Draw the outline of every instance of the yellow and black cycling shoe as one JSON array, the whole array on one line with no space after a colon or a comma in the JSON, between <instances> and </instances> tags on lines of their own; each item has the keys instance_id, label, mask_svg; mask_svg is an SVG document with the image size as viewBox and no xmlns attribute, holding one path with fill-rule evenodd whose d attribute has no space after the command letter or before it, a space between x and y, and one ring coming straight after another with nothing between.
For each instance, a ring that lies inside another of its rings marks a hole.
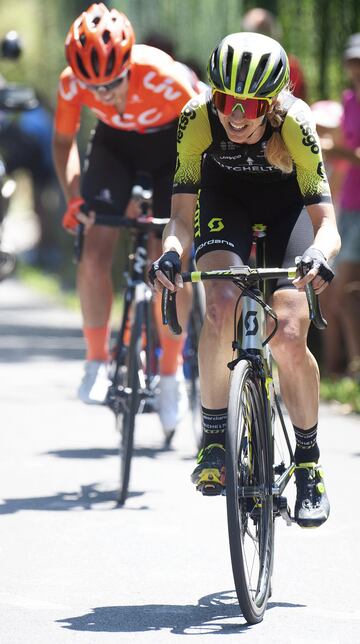
<instances>
[{"instance_id":1,"label":"yellow and black cycling shoe","mask_svg":"<svg viewBox=\"0 0 360 644\"><path fill-rule=\"evenodd\" d=\"M208 446L200 451L197 458L198 465L194 470L191 476L191 481L196 485L196 489L206 496L213 496L222 494L225 490L225 450L223 445L215 443Z\"/></svg>"},{"instance_id":2,"label":"yellow and black cycling shoe","mask_svg":"<svg viewBox=\"0 0 360 644\"><path fill-rule=\"evenodd\" d=\"M295 520L301 527L308 528L318 527L326 521L330 512L330 506L325 487L322 467L316 463L311 462L296 465L295 475L297 491L295 507Z\"/></svg>"}]
</instances>

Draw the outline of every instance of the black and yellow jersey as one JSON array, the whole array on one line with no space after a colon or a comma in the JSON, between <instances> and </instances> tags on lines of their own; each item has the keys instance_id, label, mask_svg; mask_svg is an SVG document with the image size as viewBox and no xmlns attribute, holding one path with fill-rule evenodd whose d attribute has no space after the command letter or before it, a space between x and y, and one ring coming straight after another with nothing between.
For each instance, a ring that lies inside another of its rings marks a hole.
<instances>
[{"instance_id":1,"label":"black and yellow jersey","mask_svg":"<svg viewBox=\"0 0 360 644\"><path fill-rule=\"evenodd\" d=\"M186 103L179 120L177 139L177 162L174 180L173 193L196 194L201 186L202 164L209 163L238 176L239 181L250 181L262 183L285 181L295 177L305 205L317 204L331 201L330 191L323 164L319 141L309 106L304 102L291 96L287 97L286 114L281 130L281 135L293 160L293 171L287 175L267 162L264 153L265 146L273 131L272 127L268 122L262 138L256 144L237 144L229 140L213 106L211 98L211 91L207 91Z\"/></svg>"}]
</instances>

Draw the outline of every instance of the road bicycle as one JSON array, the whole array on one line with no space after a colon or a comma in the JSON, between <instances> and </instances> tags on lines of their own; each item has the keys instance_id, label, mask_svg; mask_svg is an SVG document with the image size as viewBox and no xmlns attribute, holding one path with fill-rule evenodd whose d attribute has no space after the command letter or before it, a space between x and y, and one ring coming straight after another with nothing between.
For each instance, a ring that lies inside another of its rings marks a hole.
<instances>
[{"instance_id":1,"label":"road bicycle","mask_svg":"<svg viewBox=\"0 0 360 644\"><path fill-rule=\"evenodd\" d=\"M297 266L288 268L265 268L265 245L266 227L259 225L254 228L256 251L256 267L235 266L222 270L204 272L196 271L182 273L184 282L196 283L207 280L230 280L241 290L234 308L234 322L233 359L228 365L231 373L228 408L228 424L226 438L226 494L228 534L233 575L238 601L243 614L248 623L254 624L262 621L271 590L271 580L274 558L274 519L281 516L289 526L294 521L284 491L295 471L294 457L279 398L275 390L269 342L276 332L278 324L276 314L266 302L265 285L269 279L295 279L298 269L303 275L311 268L296 258ZM176 314L176 294L164 288L162 303L163 321L175 334L181 331ZM310 318L317 328L322 329L327 326L320 309L318 300L310 284L306 289ZM273 330L266 336L266 316L273 321ZM242 314L239 306L242 300ZM173 282L173 274L168 275Z\"/></svg>"},{"instance_id":2,"label":"road bicycle","mask_svg":"<svg viewBox=\"0 0 360 644\"><path fill-rule=\"evenodd\" d=\"M161 232L168 220L155 218L147 215L146 202L150 198L144 190L142 196L142 206L144 214L137 219L131 219L104 212L104 203L91 204L96 213L95 224L100 225L128 229L130 233L128 260L128 270L124 273L125 287L123 294L123 307L120 324L117 333L109 370L110 386L108 391L106 403L115 415L116 426L120 436L120 482L118 500L120 507L124 504L128 495L131 465L134 447L135 415L156 410L156 401L159 391L159 380L158 359L161 352L154 320L154 293L146 281L148 266L148 237L151 232ZM74 257L81 259L83 239L81 224L78 231Z\"/></svg>"}]
</instances>

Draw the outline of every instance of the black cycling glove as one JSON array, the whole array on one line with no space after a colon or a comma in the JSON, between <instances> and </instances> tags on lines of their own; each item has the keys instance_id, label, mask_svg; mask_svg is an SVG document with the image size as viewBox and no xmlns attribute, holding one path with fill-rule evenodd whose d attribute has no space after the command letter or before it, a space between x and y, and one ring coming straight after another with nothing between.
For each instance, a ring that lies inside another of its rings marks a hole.
<instances>
[{"instance_id":1,"label":"black cycling glove","mask_svg":"<svg viewBox=\"0 0 360 644\"><path fill-rule=\"evenodd\" d=\"M156 276L156 271L160 270L161 271L170 278L169 273L173 275L173 281L177 273L181 273L181 262L179 254L175 251L167 251L157 260L153 263L148 273L150 282L153 286Z\"/></svg>"},{"instance_id":2,"label":"black cycling glove","mask_svg":"<svg viewBox=\"0 0 360 644\"><path fill-rule=\"evenodd\" d=\"M334 274L327 261L322 251L321 251L311 246L303 253L301 257L296 258L296 263L300 270L301 275L304 276L307 272L313 268L318 268L318 274L325 282L330 283L334 277Z\"/></svg>"}]
</instances>

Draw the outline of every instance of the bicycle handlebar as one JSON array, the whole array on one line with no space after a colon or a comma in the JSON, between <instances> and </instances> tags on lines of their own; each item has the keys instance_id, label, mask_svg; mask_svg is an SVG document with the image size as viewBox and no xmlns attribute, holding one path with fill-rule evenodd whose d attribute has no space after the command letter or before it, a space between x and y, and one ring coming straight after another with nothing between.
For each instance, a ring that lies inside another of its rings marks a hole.
<instances>
[{"instance_id":1,"label":"bicycle handlebar","mask_svg":"<svg viewBox=\"0 0 360 644\"><path fill-rule=\"evenodd\" d=\"M232 267L224 270L183 272L181 275L184 282L197 282L216 279L223 280L231 280L241 288L247 288L255 284L260 280L279 279L295 279L297 272L297 267L291 267L286 269L272 268L253 268L246 266ZM162 319L164 325L168 325L171 331L176 335L181 334L182 330L177 318L176 301L176 292L171 292L164 287L162 294ZM309 310L309 318L316 328L321 329L325 329L327 325L327 321L323 318L318 298L310 282L305 288ZM173 282L168 273L167 277Z\"/></svg>"},{"instance_id":2,"label":"bicycle handlebar","mask_svg":"<svg viewBox=\"0 0 360 644\"><path fill-rule=\"evenodd\" d=\"M153 231L157 232L161 232L170 219L164 218L157 218L150 216L145 216L141 215L138 219L132 219L122 216L106 213L96 212L95 219L95 225L99 225L114 228L125 228L147 232ZM84 239L84 224L79 223L76 229L76 236L74 244L74 254L75 262L78 263L81 261ZM81 212L87 215L92 208L84 204L81 208Z\"/></svg>"}]
</instances>

